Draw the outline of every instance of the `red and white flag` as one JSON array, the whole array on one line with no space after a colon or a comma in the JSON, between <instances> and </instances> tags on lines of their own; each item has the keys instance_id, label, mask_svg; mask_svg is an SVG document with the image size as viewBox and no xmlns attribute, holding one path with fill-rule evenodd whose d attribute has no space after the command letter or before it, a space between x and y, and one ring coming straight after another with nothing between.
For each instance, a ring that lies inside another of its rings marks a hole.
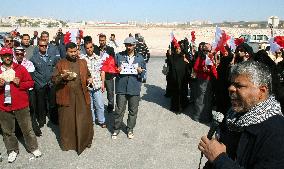
<instances>
[{"instance_id":1,"label":"red and white flag","mask_svg":"<svg viewBox=\"0 0 284 169\"><path fill-rule=\"evenodd\" d=\"M64 44L67 44L71 42L76 43L76 37L84 38L83 37L83 31L78 29L72 29L67 32L66 33L64 37Z\"/></svg>"},{"instance_id":2,"label":"red and white flag","mask_svg":"<svg viewBox=\"0 0 284 169\"><path fill-rule=\"evenodd\" d=\"M220 51L223 55L226 51L225 46L229 45L228 44L228 40L230 39L230 36L226 34L224 30L222 30L218 27L216 27L215 40L213 43L213 45L212 45L216 52Z\"/></svg>"},{"instance_id":3,"label":"red and white flag","mask_svg":"<svg viewBox=\"0 0 284 169\"><path fill-rule=\"evenodd\" d=\"M178 43L178 42L175 37L173 31L170 33L170 44L174 43L173 44L175 48L176 48L180 46Z\"/></svg>"},{"instance_id":4,"label":"red and white flag","mask_svg":"<svg viewBox=\"0 0 284 169\"><path fill-rule=\"evenodd\" d=\"M276 36L274 37L269 40L270 46L270 51L275 52L280 49L283 49L284 47L284 36Z\"/></svg>"}]
</instances>

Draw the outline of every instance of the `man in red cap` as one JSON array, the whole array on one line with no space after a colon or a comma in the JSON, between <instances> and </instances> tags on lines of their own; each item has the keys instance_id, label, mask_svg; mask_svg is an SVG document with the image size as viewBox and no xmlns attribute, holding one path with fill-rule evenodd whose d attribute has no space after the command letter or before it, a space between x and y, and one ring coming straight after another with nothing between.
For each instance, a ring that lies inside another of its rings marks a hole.
<instances>
[{"instance_id":1,"label":"man in red cap","mask_svg":"<svg viewBox=\"0 0 284 169\"><path fill-rule=\"evenodd\" d=\"M26 149L30 152L36 157L40 157L41 153L38 149L38 145L36 137L34 132L32 126L29 109L29 104L28 89L33 87L34 83L30 75L26 69L21 65L13 63L13 53L12 49L3 47L0 51L0 55L2 60L2 64L0 66L0 125L3 133L4 143L7 150L8 156L8 162L14 162L19 152L18 142L15 133L15 119L17 120L21 130L23 134L26 145Z\"/></svg>"}]
</instances>

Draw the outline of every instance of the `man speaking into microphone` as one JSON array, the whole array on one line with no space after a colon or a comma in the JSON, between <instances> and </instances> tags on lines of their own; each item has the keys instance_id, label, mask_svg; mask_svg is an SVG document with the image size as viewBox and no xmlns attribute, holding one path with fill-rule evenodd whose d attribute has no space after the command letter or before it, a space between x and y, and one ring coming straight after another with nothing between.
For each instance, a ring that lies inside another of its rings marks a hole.
<instances>
[{"instance_id":1,"label":"man speaking into microphone","mask_svg":"<svg viewBox=\"0 0 284 169\"><path fill-rule=\"evenodd\" d=\"M205 156L208 160L204 168L209 169L284 169L284 118L281 112L281 108L279 103L271 93L272 91L272 80L270 71L266 66L260 63L252 61L248 61L237 64L231 69L231 84L229 88L229 92L231 100L232 107L227 114L223 122L219 128L218 138L208 139L207 136L203 136L200 141L198 148Z\"/></svg>"}]
</instances>

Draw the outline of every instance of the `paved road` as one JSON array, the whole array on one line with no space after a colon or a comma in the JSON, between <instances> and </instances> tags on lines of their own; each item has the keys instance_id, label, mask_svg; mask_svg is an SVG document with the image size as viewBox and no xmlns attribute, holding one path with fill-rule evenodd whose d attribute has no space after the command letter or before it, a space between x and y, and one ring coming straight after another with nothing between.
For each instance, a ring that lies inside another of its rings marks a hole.
<instances>
[{"instance_id":1,"label":"paved road","mask_svg":"<svg viewBox=\"0 0 284 169\"><path fill-rule=\"evenodd\" d=\"M148 77L147 82L142 88L142 99L140 103L137 124L134 132L135 136L133 140L129 140L124 132L121 132L116 140L112 140L110 136L110 129L103 129L97 126L93 126L95 131L92 147L86 150L79 156L73 151L61 151L58 141L58 127L49 124L43 128L43 136L38 139L40 149L43 153L42 157L37 159L33 159L31 154L27 153L24 148L22 139L20 145L20 153L16 161L11 164L7 163L7 157L1 134L0 137L0 151L3 155L4 160L0 164L0 169L37 169L41 168L48 169L98 169L171 169L182 169L186 168L191 169L197 169L200 156L200 153L197 148L200 137L208 132L208 127L194 121L188 116L189 112L187 111L183 114L177 115L169 110L170 100L164 97L165 89L165 78L161 72L161 69L164 62L164 58L152 58L148 65ZM111 120L111 115L107 114L108 122Z\"/></svg>"}]
</instances>

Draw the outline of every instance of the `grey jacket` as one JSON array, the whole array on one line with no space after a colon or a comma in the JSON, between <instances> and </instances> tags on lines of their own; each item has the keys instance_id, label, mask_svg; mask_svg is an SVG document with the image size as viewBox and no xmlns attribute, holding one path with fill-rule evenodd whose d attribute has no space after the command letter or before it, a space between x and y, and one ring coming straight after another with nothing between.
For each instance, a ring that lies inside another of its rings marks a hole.
<instances>
[{"instance_id":1,"label":"grey jacket","mask_svg":"<svg viewBox=\"0 0 284 169\"><path fill-rule=\"evenodd\" d=\"M138 54L135 54L135 56L133 64L139 63L137 65L143 69L142 73L140 73L137 75L130 75L120 74L116 77L116 81L115 85L116 89L116 94L122 94L135 95L139 96L140 95L142 79L146 77L146 64L142 55ZM117 53L115 58L117 66L120 67L123 62L128 62L127 57L127 55L126 51L122 51L124 52Z\"/></svg>"}]
</instances>

